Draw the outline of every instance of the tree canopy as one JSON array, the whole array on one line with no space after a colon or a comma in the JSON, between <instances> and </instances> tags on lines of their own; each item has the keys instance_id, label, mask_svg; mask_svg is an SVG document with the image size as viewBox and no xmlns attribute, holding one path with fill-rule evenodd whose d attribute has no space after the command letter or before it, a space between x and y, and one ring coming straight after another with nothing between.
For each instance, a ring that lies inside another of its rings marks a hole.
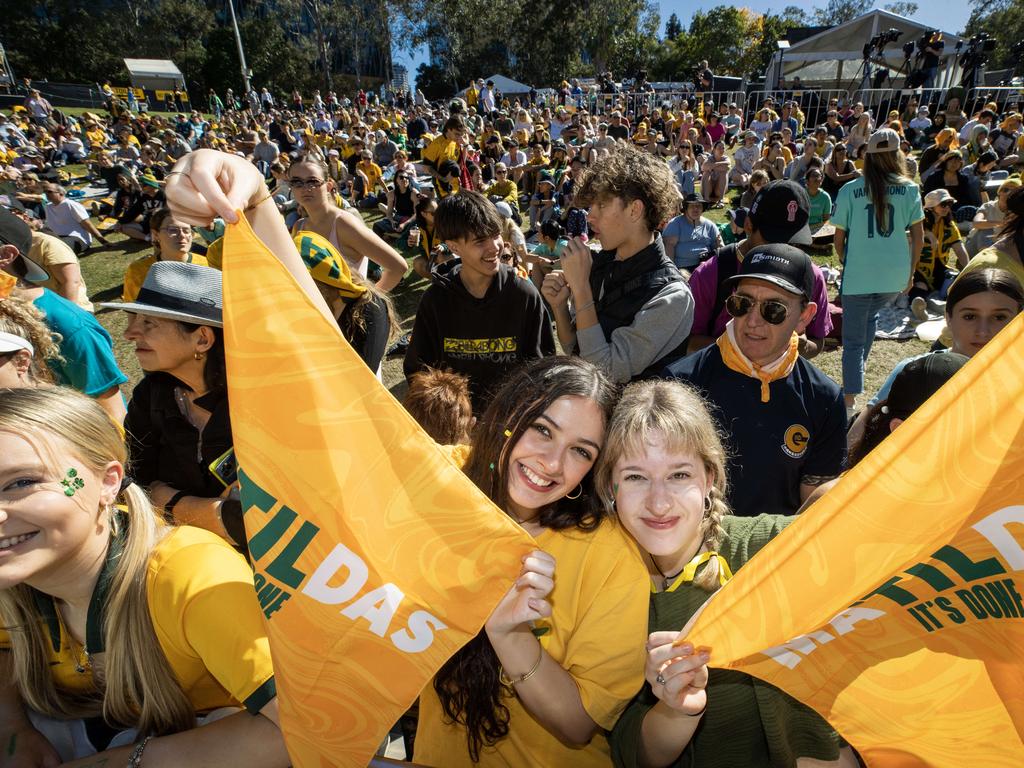
<instances>
[{"instance_id":1,"label":"tree canopy","mask_svg":"<svg viewBox=\"0 0 1024 768\"><path fill-rule=\"evenodd\" d=\"M535 0L287 0L237 2L240 30L255 85L281 91L339 87L338 76L360 78L375 68L370 57L385 58L388 50L429 46L432 61L419 67L417 81L428 96L442 98L467 85L471 78L498 72L538 87L557 85L562 79L611 71L618 79L646 75L653 80L693 80L697 63L706 58L717 75L749 76L763 72L781 39L792 27L841 24L871 9L873 0L829 0L809 13L794 4L767 15L725 3L697 12L685 23L673 12L663 26L656 3L651 0L583 0L559 3ZM124 81L123 57L170 58L181 68L190 89L241 87L240 65L224 0L131 0L99 4L85 0L38 0L32 3L7 3L8 12L0 15L0 39L7 43L9 60L18 76L69 82ZM1013 46L1024 38L1024 0L971 0L973 11L966 34L988 33L998 42L989 66L1010 66L1020 60L1022 51ZM918 5L908 0L893 0L884 7L902 15L914 15Z\"/></svg>"}]
</instances>

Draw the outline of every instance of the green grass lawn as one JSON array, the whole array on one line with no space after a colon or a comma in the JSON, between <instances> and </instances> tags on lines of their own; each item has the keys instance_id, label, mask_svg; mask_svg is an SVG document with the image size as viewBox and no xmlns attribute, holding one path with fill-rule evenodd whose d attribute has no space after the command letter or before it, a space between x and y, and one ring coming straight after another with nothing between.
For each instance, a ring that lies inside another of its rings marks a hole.
<instances>
[{"instance_id":1,"label":"green grass lawn","mask_svg":"<svg viewBox=\"0 0 1024 768\"><path fill-rule=\"evenodd\" d=\"M113 245L107 248L93 250L81 260L82 271L93 303L120 300L125 269L134 260L150 253L150 245L115 234L109 237ZM915 339L903 342L877 340L872 349L865 377L865 394L858 398L858 408L877 390L894 366L903 358L925 352L930 345ZM122 338L128 319L125 313L106 309L97 309L97 317L113 336L117 358L133 387L142 375L133 352L134 346ZM411 270L392 294L403 330L411 330L416 308L427 283ZM383 366L383 379L386 386L400 399L404 394L405 388L401 357L387 358ZM814 359L813 363L837 382L841 382L841 348L828 348ZM837 259L831 249L813 257L819 265L836 265ZM717 223L726 221L725 209L708 211L708 217ZM375 212L362 212L363 217L369 224L381 216ZM410 262L414 254L400 242L399 249ZM71 167L78 172L85 171L79 167Z\"/></svg>"}]
</instances>

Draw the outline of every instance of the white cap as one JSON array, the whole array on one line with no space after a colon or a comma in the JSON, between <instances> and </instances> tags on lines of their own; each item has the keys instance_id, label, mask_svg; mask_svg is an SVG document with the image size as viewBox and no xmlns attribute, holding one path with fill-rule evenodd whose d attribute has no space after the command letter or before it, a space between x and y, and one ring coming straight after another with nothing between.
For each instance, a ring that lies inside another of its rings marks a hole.
<instances>
[{"instance_id":1,"label":"white cap","mask_svg":"<svg viewBox=\"0 0 1024 768\"><path fill-rule=\"evenodd\" d=\"M924 198L924 209L931 209L945 202L949 201L955 204L956 200L946 188L939 188L928 193Z\"/></svg>"},{"instance_id":2,"label":"white cap","mask_svg":"<svg viewBox=\"0 0 1024 768\"><path fill-rule=\"evenodd\" d=\"M866 150L867 154L881 153L899 150L901 143L901 138L897 132L888 128L884 128L876 131L870 136Z\"/></svg>"}]
</instances>

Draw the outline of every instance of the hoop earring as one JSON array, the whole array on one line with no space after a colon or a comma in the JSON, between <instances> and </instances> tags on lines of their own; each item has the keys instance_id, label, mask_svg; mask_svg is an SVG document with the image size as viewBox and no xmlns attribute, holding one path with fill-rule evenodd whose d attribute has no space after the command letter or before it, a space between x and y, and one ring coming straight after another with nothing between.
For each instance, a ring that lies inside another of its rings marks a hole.
<instances>
[{"instance_id":1,"label":"hoop earring","mask_svg":"<svg viewBox=\"0 0 1024 768\"><path fill-rule=\"evenodd\" d=\"M197 362L203 358L203 354L197 350L197 351L194 352L194 358Z\"/></svg>"},{"instance_id":2,"label":"hoop earring","mask_svg":"<svg viewBox=\"0 0 1024 768\"><path fill-rule=\"evenodd\" d=\"M571 495L572 494L567 494L565 498L573 500L580 498L583 492L582 483L577 486L576 492L577 491L575 496Z\"/></svg>"},{"instance_id":3,"label":"hoop earring","mask_svg":"<svg viewBox=\"0 0 1024 768\"><path fill-rule=\"evenodd\" d=\"M704 498L703 511L705 516L708 516L711 512L713 508L713 504L710 493Z\"/></svg>"}]
</instances>

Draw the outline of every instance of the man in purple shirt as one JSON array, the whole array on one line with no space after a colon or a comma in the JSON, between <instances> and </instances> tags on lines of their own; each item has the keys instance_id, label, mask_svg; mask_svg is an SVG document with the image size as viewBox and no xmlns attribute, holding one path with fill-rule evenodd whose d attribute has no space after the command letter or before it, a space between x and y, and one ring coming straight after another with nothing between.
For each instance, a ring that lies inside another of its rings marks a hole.
<instances>
[{"instance_id":1,"label":"man in purple shirt","mask_svg":"<svg viewBox=\"0 0 1024 768\"><path fill-rule=\"evenodd\" d=\"M694 302L694 318L687 351L691 354L713 343L724 331L730 317L725 310L725 301L731 291L725 282L737 273L745 255L753 248L770 243L788 243L796 245L809 245L812 241L808 225L810 201L803 187L790 181L780 179L763 187L755 198L744 223L745 239L719 249L717 256L704 261L692 272L689 283ZM831 332L832 324L828 308L826 281L818 266L813 265L814 287L811 299L820 309L799 339L800 354L806 359L814 358L822 349L825 337Z\"/></svg>"}]
</instances>

